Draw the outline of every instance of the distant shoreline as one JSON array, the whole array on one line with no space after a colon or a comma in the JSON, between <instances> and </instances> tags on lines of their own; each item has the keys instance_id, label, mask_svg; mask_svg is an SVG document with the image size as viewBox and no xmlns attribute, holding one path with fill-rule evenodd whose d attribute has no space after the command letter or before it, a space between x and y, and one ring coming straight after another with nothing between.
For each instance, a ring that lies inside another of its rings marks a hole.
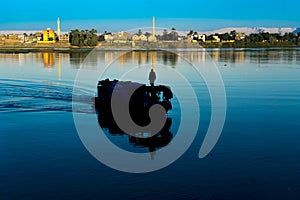
<instances>
[{"instance_id":1,"label":"distant shoreline","mask_svg":"<svg viewBox=\"0 0 300 200\"><path fill-rule=\"evenodd\" d=\"M223 47L219 48L207 48L203 47L193 48L108 48L86 47L81 48L77 47L62 48L38 47L29 47L31 48L25 47L0 47L0 52L1 54L10 53L37 53L41 52L50 53L87 53L95 49L95 50L100 51L160 51L164 50L169 51L191 51L200 50L202 49L207 51L224 50L222 51L231 50L249 51L258 50L287 50L285 51L292 50L299 50L300 52L300 47L262 47L240 48L227 48Z\"/></svg>"}]
</instances>

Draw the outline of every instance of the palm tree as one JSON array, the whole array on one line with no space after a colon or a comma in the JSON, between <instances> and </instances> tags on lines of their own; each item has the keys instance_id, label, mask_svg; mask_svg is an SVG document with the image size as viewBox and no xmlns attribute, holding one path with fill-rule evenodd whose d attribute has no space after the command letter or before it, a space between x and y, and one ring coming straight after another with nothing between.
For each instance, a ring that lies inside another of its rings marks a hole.
<instances>
[{"instance_id":1,"label":"palm tree","mask_svg":"<svg viewBox=\"0 0 300 200\"><path fill-rule=\"evenodd\" d=\"M91 29L90 33L95 34L97 33L97 30L93 28L94 29Z\"/></svg>"},{"instance_id":2,"label":"palm tree","mask_svg":"<svg viewBox=\"0 0 300 200\"><path fill-rule=\"evenodd\" d=\"M192 30L191 29L187 35L189 35L187 36L193 35L194 31Z\"/></svg>"}]
</instances>

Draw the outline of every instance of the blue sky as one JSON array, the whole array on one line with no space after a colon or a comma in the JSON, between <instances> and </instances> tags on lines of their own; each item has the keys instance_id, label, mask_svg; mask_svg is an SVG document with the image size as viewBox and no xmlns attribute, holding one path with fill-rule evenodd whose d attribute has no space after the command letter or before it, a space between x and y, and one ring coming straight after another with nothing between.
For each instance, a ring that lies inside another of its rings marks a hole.
<instances>
[{"instance_id":1,"label":"blue sky","mask_svg":"<svg viewBox=\"0 0 300 200\"><path fill-rule=\"evenodd\" d=\"M223 1L219 0L209 1L210 0L182 1L177 0L169 1L145 1L141 0L121 1L116 0L110 1L74 1L70 2L66 1L50 1L44 5L42 0L22 1L10 1L6 0L1 2L0 25L0 30L15 29L39 29L47 25L51 27L57 18L59 16L65 24L65 29L79 27L84 25L101 29L129 29L142 26L149 26L149 20L153 14L157 19L157 26L164 27L175 27L186 30L194 27L203 29L216 29L226 27L241 26L292 27L300 27L300 15L297 13L300 6L300 0L281 1L275 0L271 1L267 0L254 0L250 1L234 0Z\"/></svg>"}]
</instances>

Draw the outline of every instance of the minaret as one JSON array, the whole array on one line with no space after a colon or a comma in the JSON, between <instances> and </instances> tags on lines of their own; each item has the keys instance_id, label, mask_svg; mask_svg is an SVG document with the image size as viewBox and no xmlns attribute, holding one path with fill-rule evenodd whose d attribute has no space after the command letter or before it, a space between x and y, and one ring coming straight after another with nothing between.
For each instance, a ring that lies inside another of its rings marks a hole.
<instances>
[{"instance_id":1,"label":"minaret","mask_svg":"<svg viewBox=\"0 0 300 200\"><path fill-rule=\"evenodd\" d=\"M60 19L58 16L57 23L57 35L59 42L60 40Z\"/></svg>"},{"instance_id":2,"label":"minaret","mask_svg":"<svg viewBox=\"0 0 300 200\"><path fill-rule=\"evenodd\" d=\"M153 15L152 20L152 34L148 39L149 42L156 42L157 40L155 36L155 18Z\"/></svg>"},{"instance_id":3,"label":"minaret","mask_svg":"<svg viewBox=\"0 0 300 200\"><path fill-rule=\"evenodd\" d=\"M155 37L155 18L156 17L152 16L152 37Z\"/></svg>"}]
</instances>

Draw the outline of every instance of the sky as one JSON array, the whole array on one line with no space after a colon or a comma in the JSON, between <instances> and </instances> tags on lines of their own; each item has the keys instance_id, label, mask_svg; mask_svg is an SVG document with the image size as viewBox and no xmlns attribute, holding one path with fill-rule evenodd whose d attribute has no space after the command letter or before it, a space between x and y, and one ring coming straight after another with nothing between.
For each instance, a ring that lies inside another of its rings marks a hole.
<instances>
[{"instance_id":1,"label":"sky","mask_svg":"<svg viewBox=\"0 0 300 200\"><path fill-rule=\"evenodd\" d=\"M94 1L90 0L82 1L51 1L48 3L38 0L18 1L20 0L9 1L5 0L0 3L0 30L37 30L46 28L46 26L54 28L58 16L62 21L62 29L66 31L75 28L89 28L94 27L101 31L106 30L110 31L134 29L140 27L151 26L151 16L156 16L156 26L167 28L174 27L182 30L199 29L203 31L229 27L300 27L300 15L297 13L300 6L300 0L281 1L277 0L254 0L250 1L234 0L217 0L211 1L207 0L185 1L181 0L165 1L160 1L156 0L148 1L139 0L123 1L116 0L112 1Z\"/></svg>"}]
</instances>

